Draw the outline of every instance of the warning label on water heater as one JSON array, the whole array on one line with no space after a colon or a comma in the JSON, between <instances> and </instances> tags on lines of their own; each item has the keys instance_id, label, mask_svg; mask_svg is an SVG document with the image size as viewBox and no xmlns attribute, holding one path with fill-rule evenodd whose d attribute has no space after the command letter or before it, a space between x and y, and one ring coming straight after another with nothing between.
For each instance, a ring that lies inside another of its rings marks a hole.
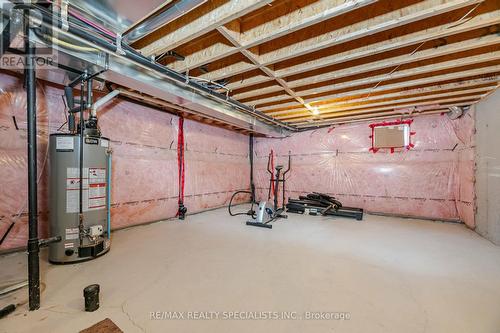
<instances>
[{"instance_id":1,"label":"warning label on water heater","mask_svg":"<svg viewBox=\"0 0 500 333\"><path fill-rule=\"evenodd\" d=\"M83 168L82 189L83 193L82 198L82 211L88 211L105 209L106 205L106 168ZM67 168L66 191L66 213L75 213L79 212L79 191L80 185L79 168Z\"/></svg>"}]
</instances>

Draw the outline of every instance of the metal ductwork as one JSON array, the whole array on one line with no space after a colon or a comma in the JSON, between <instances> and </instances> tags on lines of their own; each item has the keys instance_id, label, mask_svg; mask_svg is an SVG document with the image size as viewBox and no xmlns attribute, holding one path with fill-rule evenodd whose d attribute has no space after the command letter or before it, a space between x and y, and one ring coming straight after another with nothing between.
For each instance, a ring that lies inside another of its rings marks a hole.
<instances>
[{"instance_id":1,"label":"metal ductwork","mask_svg":"<svg viewBox=\"0 0 500 333\"><path fill-rule=\"evenodd\" d=\"M123 40L129 44L129 45L139 40L145 36L155 31L165 25L205 3L208 0L181 0L173 3L167 8L154 13L134 26L123 34Z\"/></svg>"},{"instance_id":2,"label":"metal ductwork","mask_svg":"<svg viewBox=\"0 0 500 333\"><path fill-rule=\"evenodd\" d=\"M256 133L273 137L284 137L297 129L224 95L210 89L205 86L142 55L124 43L121 47L124 52L118 52L120 48L115 43L92 34L75 26L70 25L68 29L63 29L62 21L52 19L49 23L45 21L44 25L51 28L54 32L54 38L48 38L38 35L36 42L51 48L57 52L57 64L49 70L37 71L38 77L60 84L64 85L86 70L90 75L98 74L94 80L94 90L99 80L104 80L136 91L192 111L196 114ZM21 8L36 8L43 13L45 9L26 5L17 5ZM0 5L9 1L0 0ZM46 15L52 14L45 11ZM104 85L100 84L102 90Z\"/></svg>"},{"instance_id":3,"label":"metal ductwork","mask_svg":"<svg viewBox=\"0 0 500 333\"><path fill-rule=\"evenodd\" d=\"M470 108L467 106L451 106L450 108L449 106L449 111L447 114L450 119L454 120L459 118Z\"/></svg>"}]
</instances>

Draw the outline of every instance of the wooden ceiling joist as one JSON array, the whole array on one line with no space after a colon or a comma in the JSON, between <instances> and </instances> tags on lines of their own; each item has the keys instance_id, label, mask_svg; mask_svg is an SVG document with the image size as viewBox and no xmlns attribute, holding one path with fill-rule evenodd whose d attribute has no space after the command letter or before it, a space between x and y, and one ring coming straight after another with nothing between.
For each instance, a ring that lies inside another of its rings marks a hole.
<instances>
[{"instance_id":1,"label":"wooden ceiling joist","mask_svg":"<svg viewBox=\"0 0 500 333\"><path fill-rule=\"evenodd\" d=\"M443 113L449 112L448 107L455 106L455 104L450 105L431 107L427 109L422 111L418 110L413 112L400 111L396 111L378 112L374 114L366 115L356 115L345 117L340 117L324 121L312 122L313 121L295 124L296 128L301 129L311 129L336 125L341 124L346 124L369 120L374 121L379 121L381 120L399 117L403 118L408 117L412 117L420 115L442 114Z\"/></svg>"},{"instance_id":2,"label":"wooden ceiling joist","mask_svg":"<svg viewBox=\"0 0 500 333\"><path fill-rule=\"evenodd\" d=\"M471 97L480 98L485 94L493 89L492 86L452 92L438 93L431 95L415 96L400 98L394 98L387 101L378 101L362 103L353 103L352 105L347 102L345 107L342 104L320 109L320 113L317 117L323 117L326 115L342 111L352 111L362 109L377 107L387 108L387 106L394 106L400 103L409 103L413 105L418 105L422 101L430 100L434 101L440 98L447 97L452 97L451 101L459 100L462 98L466 100L470 99ZM277 115L276 118L283 121L288 121L292 119L308 119L315 118L308 112L298 112L296 113L291 113L283 115Z\"/></svg>"},{"instance_id":3,"label":"wooden ceiling joist","mask_svg":"<svg viewBox=\"0 0 500 333\"><path fill-rule=\"evenodd\" d=\"M486 27L500 23L500 9L493 12L481 15L473 18L460 25L455 26L451 23L433 28L427 29L414 33L368 45L364 45L358 48L344 52L335 54L277 70L275 72L278 77L285 77L300 74L336 64L353 60L401 48L419 44L430 40L437 39Z\"/></svg>"},{"instance_id":4,"label":"wooden ceiling joist","mask_svg":"<svg viewBox=\"0 0 500 333\"><path fill-rule=\"evenodd\" d=\"M494 34L475 39L443 46L441 47L416 52L411 54L390 58L384 60L366 64L337 71L329 72L292 81L288 81L292 88L304 85L312 84L351 75L354 73L358 74L398 66L414 62L440 57L446 55L450 55L496 44L500 45L500 35Z\"/></svg>"},{"instance_id":5,"label":"wooden ceiling joist","mask_svg":"<svg viewBox=\"0 0 500 333\"><path fill-rule=\"evenodd\" d=\"M482 0L466 0L448 1L444 4L439 0L426 0L413 5L360 22L353 25L336 30L328 32L319 36L295 43L292 43L288 46L258 56L259 63L266 66L275 63L310 53L336 45L375 34L382 31L391 29L417 21L441 14L478 3L482 2ZM281 78L284 75L276 75Z\"/></svg>"},{"instance_id":6,"label":"wooden ceiling joist","mask_svg":"<svg viewBox=\"0 0 500 333\"><path fill-rule=\"evenodd\" d=\"M469 105L483 97L482 95L475 95L473 96L469 96L445 99L432 100L432 101L413 102L402 104L395 105L392 107L383 106L385 107L379 107L369 108L361 110L350 110L335 112L317 117L308 117L298 118L286 121L287 123L291 124L302 123L308 120L327 120L333 118L337 118L343 116L350 116L368 114L372 114L376 112L380 112L385 111L412 108L424 108L427 106L438 106L442 107L444 105L454 104L455 103L463 105Z\"/></svg>"},{"instance_id":7,"label":"wooden ceiling joist","mask_svg":"<svg viewBox=\"0 0 500 333\"><path fill-rule=\"evenodd\" d=\"M333 125L331 124L347 123L351 120L365 121L368 119L378 119L400 117L406 117L417 116L422 114L445 113L449 112L449 108L453 106L469 106L478 102L479 100L471 101L449 103L441 105L428 105L420 107L414 107L394 110L388 109L384 111L354 115L332 117L328 119L324 119L315 121L307 121L293 124L297 128L306 128Z\"/></svg>"},{"instance_id":8,"label":"wooden ceiling joist","mask_svg":"<svg viewBox=\"0 0 500 333\"><path fill-rule=\"evenodd\" d=\"M260 44L323 21L377 1L375 0L354 0L346 2L343 0L322 0L313 3L308 6L297 9L291 13L280 17L274 20L262 24L245 32L241 32L239 21L235 20L226 25L227 34L237 42L239 48L226 48L222 46L213 49L212 53L198 54L194 54L187 57L184 63L180 62L173 66L173 69L182 71L200 66L217 60L235 53L239 51L249 49L256 45ZM236 67L234 73L230 73L231 76L243 70Z\"/></svg>"},{"instance_id":9,"label":"wooden ceiling joist","mask_svg":"<svg viewBox=\"0 0 500 333\"><path fill-rule=\"evenodd\" d=\"M436 75L432 75L428 77L405 80L404 81L390 84L382 84L368 88L362 90L369 94L380 90L385 90L404 87L409 87L431 83L459 79L464 79L473 76L500 72L500 65L495 65L481 68L449 73L450 74ZM321 97L311 96L306 99L308 103L334 98L341 95L333 93L326 95L322 95ZM378 84L378 79L374 81L370 83L377 82ZM351 86L350 83L345 85ZM370 79L365 80L369 81Z\"/></svg>"},{"instance_id":10,"label":"wooden ceiling joist","mask_svg":"<svg viewBox=\"0 0 500 333\"><path fill-rule=\"evenodd\" d=\"M334 107L340 105L383 99L399 98L403 96L431 94L444 91L456 91L471 88L484 88L495 89L498 85L499 78L489 78L487 79L479 79L463 81L445 84L420 87L418 88L383 91L369 94L349 94L346 96L340 96L334 99L324 101L310 104L320 110L324 108ZM292 112L298 112L305 111L305 109L296 106L292 108L292 105L287 105L283 107L276 108L276 106L271 106L258 109L271 116L277 116L281 114L286 114Z\"/></svg>"},{"instance_id":11,"label":"wooden ceiling joist","mask_svg":"<svg viewBox=\"0 0 500 333\"><path fill-rule=\"evenodd\" d=\"M196 38L234 19L263 6L269 4L273 0L253 0L237 1L211 0L186 15L181 17L178 21L184 21L175 29L169 29L166 34L165 29L160 29L153 34L155 36L146 37L146 39L162 36L141 49L141 53L148 55L156 55L171 50Z\"/></svg>"},{"instance_id":12,"label":"wooden ceiling joist","mask_svg":"<svg viewBox=\"0 0 500 333\"><path fill-rule=\"evenodd\" d=\"M144 55L155 55L172 50L184 56L184 60L169 58L164 61L169 68L203 79L223 82L230 91L230 96L272 117L302 127L314 126L342 120L389 116L405 113L400 109L421 106L420 113L437 111L457 103L474 103L498 87L500 72L500 7L497 0L273 0L212 0L164 26L136 43Z\"/></svg>"},{"instance_id":13,"label":"wooden ceiling joist","mask_svg":"<svg viewBox=\"0 0 500 333\"><path fill-rule=\"evenodd\" d=\"M316 96L306 97L306 102L314 105L318 102L337 98L360 94L369 94L394 89L400 89L413 87L421 85L453 80L466 80L471 77L482 75L491 75L493 80L498 80L497 75L493 75L500 72L500 65L456 72L449 74L439 75L411 80L406 80L402 82L392 83L385 82L376 87L372 85L365 88L354 88L345 92L338 92L332 88L332 91L326 93L320 96ZM251 101L256 105L263 104L267 102L273 102L275 107L279 106L279 102L287 97L286 95L267 97L259 100Z\"/></svg>"},{"instance_id":14,"label":"wooden ceiling joist","mask_svg":"<svg viewBox=\"0 0 500 333\"><path fill-rule=\"evenodd\" d=\"M287 81L290 88L295 89L301 86L321 83L326 81L333 80L350 76L354 73L357 75L364 73L380 70L386 68L388 72L395 68L402 65L440 57L447 55L451 55L455 56L458 53L468 51L472 49L494 45L495 47L500 46L500 35L495 35L486 36L475 40L466 41L445 46L435 49L431 49L397 57L391 58L385 60L344 69L316 75L293 81ZM233 97L238 99L243 98L247 98L266 94L270 90L260 89L233 94ZM310 93L306 91L295 90L302 95Z\"/></svg>"},{"instance_id":15,"label":"wooden ceiling joist","mask_svg":"<svg viewBox=\"0 0 500 333\"><path fill-rule=\"evenodd\" d=\"M447 61L440 63L427 65L406 70L401 70L391 73L372 76L372 77L343 82L338 84L322 86L311 88L305 86L297 88L301 95L308 95L308 96L331 90L333 88L338 89L372 83L377 84L384 81L415 76L423 74L427 74L444 70L453 70L453 69L470 65L475 65L492 61L500 60L500 51L498 51L454 60Z\"/></svg>"},{"instance_id":16,"label":"wooden ceiling joist","mask_svg":"<svg viewBox=\"0 0 500 333\"><path fill-rule=\"evenodd\" d=\"M279 49L275 51L260 55L260 62L265 65L295 57L329 47L336 44L344 43L351 40L375 34L378 32L395 28L447 12L482 2L484 0L456 0L452 1L432 0L425 0L414 5L409 6L354 24L350 26L326 33Z\"/></svg>"},{"instance_id":17,"label":"wooden ceiling joist","mask_svg":"<svg viewBox=\"0 0 500 333\"><path fill-rule=\"evenodd\" d=\"M238 41L243 47L248 48L264 43L305 28L325 21L376 2L378 0L353 0L349 1L341 0L321 0L313 2L307 6L295 9L294 11L286 15L280 16L274 19L259 25L251 29L241 32L238 36Z\"/></svg>"},{"instance_id":18,"label":"wooden ceiling joist","mask_svg":"<svg viewBox=\"0 0 500 333\"><path fill-rule=\"evenodd\" d=\"M274 75L271 70L261 64L256 56L251 52L245 49L242 49L241 52L247 59L251 61L254 65L271 78L275 80L289 96L290 96L306 107L308 107L304 102L302 98L298 96L295 92L290 89L287 84L283 79L277 78ZM234 46L241 49L242 45L235 39L233 34L226 27L222 26L217 29L220 33L224 35Z\"/></svg>"},{"instance_id":19,"label":"wooden ceiling joist","mask_svg":"<svg viewBox=\"0 0 500 333\"><path fill-rule=\"evenodd\" d=\"M242 78L234 77L232 82L228 83L226 86L229 90L239 89L243 87L251 86L274 80L272 78L262 73L262 74L254 76L248 78L240 77Z\"/></svg>"}]
</instances>

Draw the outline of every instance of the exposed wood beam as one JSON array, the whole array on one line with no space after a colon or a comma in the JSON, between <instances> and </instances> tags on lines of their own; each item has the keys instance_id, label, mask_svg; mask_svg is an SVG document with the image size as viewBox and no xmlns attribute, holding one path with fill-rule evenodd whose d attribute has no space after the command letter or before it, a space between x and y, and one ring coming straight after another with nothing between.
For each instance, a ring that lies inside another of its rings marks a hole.
<instances>
[{"instance_id":1,"label":"exposed wood beam","mask_svg":"<svg viewBox=\"0 0 500 333\"><path fill-rule=\"evenodd\" d=\"M272 85L274 86L264 87L266 88L261 88L258 90L260 95L273 92L282 91L285 89L280 85ZM255 95L255 91L251 91L249 92L245 92L233 95L232 97L238 100L241 99L254 96Z\"/></svg>"},{"instance_id":2,"label":"exposed wood beam","mask_svg":"<svg viewBox=\"0 0 500 333\"><path fill-rule=\"evenodd\" d=\"M357 94L369 94L387 90L398 89L441 82L445 81L463 79L469 77L480 75L486 75L492 73L496 73L500 72L500 65L499 65L463 71L429 77L390 84L382 85L375 87L356 89L347 92L337 93L333 88L331 94L316 97L306 98L306 102L314 105L318 102L331 99L349 96ZM270 97L269 97L249 102L249 104L257 105L286 99L287 95ZM498 80L496 74L491 80ZM277 103L275 107L280 106Z\"/></svg>"},{"instance_id":3,"label":"exposed wood beam","mask_svg":"<svg viewBox=\"0 0 500 333\"><path fill-rule=\"evenodd\" d=\"M500 23L500 10L491 12L474 17L462 24L458 25L451 23L444 25L420 31L410 34L386 40L376 43L360 47L355 49L306 62L275 71L276 77L284 77L303 73L340 63L350 61L385 52L417 44L424 42L470 31L486 27Z\"/></svg>"},{"instance_id":4,"label":"exposed wood beam","mask_svg":"<svg viewBox=\"0 0 500 333\"><path fill-rule=\"evenodd\" d=\"M217 80L226 78L234 76L243 73L247 72L253 68L249 69L246 67L245 62L240 62L233 65L234 66L224 68L217 72L210 72L200 76L204 78L208 78L211 80Z\"/></svg>"},{"instance_id":5,"label":"exposed wood beam","mask_svg":"<svg viewBox=\"0 0 500 333\"><path fill-rule=\"evenodd\" d=\"M227 45L223 43L217 43L210 45L205 48L186 57L183 61L178 60L166 65L170 68L179 72L184 72L196 68L200 67L196 60L197 57L210 57L214 61L219 60L231 55L238 53L237 49L231 46ZM245 67L245 69L252 69L249 67Z\"/></svg>"},{"instance_id":6,"label":"exposed wood beam","mask_svg":"<svg viewBox=\"0 0 500 333\"><path fill-rule=\"evenodd\" d=\"M287 107L298 108L301 106L295 102L291 101L293 102L285 102L278 104L280 105L261 106L258 110L262 112L270 112L277 109L281 109Z\"/></svg>"},{"instance_id":7,"label":"exposed wood beam","mask_svg":"<svg viewBox=\"0 0 500 333\"><path fill-rule=\"evenodd\" d=\"M483 47L500 44L500 35L494 34L483 37L447 45L436 48L419 51L413 54L409 54L390 58L379 61L373 63L369 63L340 70L307 77L302 79L298 79L294 81L287 81L290 87L294 88L303 85L312 84L316 83L348 76L377 70L416 62L453 54Z\"/></svg>"},{"instance_id":8,"label":"exposed wood beam","mask_svg":"<svg viewBox=\"0 0 500 333\"><path fill-rule=\"evenodd\" d=\"M432 94L444 91L452 94L456 92L458 94L471 89L480 91L481 90L489 90L497 88L500 77L496 77L495 80L491 79L481 79L462 81L440 85L430 86L406 90L402 90L394 93L366 96L354 99L350 99L343 101L314 105L320 109L334 107L342 103L351 103L364 102L373 100L393 98L396 99L406 96L422 94Z\"/></svg>"},{"instance_id":9,"label":"exposed wood beam","mask_svg":"<svg viewBox=\"0 0 500 333\"><path fill-rule=\"evenodd\" d=\"M463 102L451 103L443 105L428 106L421 110L417 109L413 110L394 110L382 112L377 112L369 114L338 117L314 122L308 121L301 123L293 124L298 128L304 129L309 128L313 129L322 126L326 126L343 123L380 119L386 119L400 117L409 117L427 114L439 114L445 112L449 112L449 107L454 106L465 106L472 105L478 102L478 100L477 100Z\"/></svg>"},{"instance_id":10,"label":"exposed wood beam","mask_svg":"<svg viewBox=\"0 0 500 333\"><path fill-rule=\"evenodd\" d=\"M242 61L222 68L217 70L211 71L205 74L198 76L204 79L213 80L213 81L223 79L227 77L237 75L247 71L249 71L255 68L254 65L244 61ZM228 73L232 73L229 76Z\"/></svg>"},{"instance_id":11,"label":"exposed wood beam","mask_svg":"<svg viewBox=\"0 0 500 333\"><path fill-rule=\"evenodd\" d=\"M331 46L374 34L383 31L395 28L434 16L479 3L485 0L455 0L451 1L433 0L424 0L424 1L379 16L333 31L299 42L259 56L259 62L264 65L267 65L323 49Z\"/></svg>"},{"instance_id":12,"label":"exposed wood beam","mask_svg":"<svg viewBox=\"0 0 500 333\"><path fill-rule=\"evenodd\" d=\"M439 107L431 109L428 111L415 112L411 114L404 112L397 112L393 111L376 113L372 115L365 115L349 117L341 117L319 123L311 122L306 122L295 127L304 130L312 130L320 127L324 127L342 124L346 124L353 123L369 121L378 121L386 119L391 119L403 117L410 117L420 115L425 115L440 114L444 112L448 112L450 109Z\"/></svg>"},{"instance_id":13,"label":"exposed wood beam","mask_svg":"<svg viewBox=\"0 0 500 333\"><path fill-rule=\"evenodd\" d=\"M308 5L302 8L299 8L287 15L281 16L265 23L248 30L238 35L238 42L245 48L249 48L262 43L270 41L277 38L319 23L354 10L376 2L378 0L319 0Z\"/></svg>"},{"instance_id":14,"label":"exposed wood beam","mask_svg":"<svg viewBox=\"0 0 500 333\"><path fill-rule=\"evenodd\" d=\"M268 4L273 0L245 0L243 1L210 1L205 5L198 8L204 10L198 17L194 18L186 24L153 42L140 50L142 54L149 56L155 54L159 54L173 49L213 30L219 26L223 25L243 15Z\"/></svg>"},{"instance_id":15,"label":"exposed wood beam","mask_svg":"<svg viewBox=\"0 0 500 333\"><path fill-rule=\"evenodd\" d=\"M298 74L334 64L352 60L422 42L476 29L494 24L500 23L500 10L478 16L463 24L456 26L454 22L401 37L395 38L341 53L329 56L285 69L277 70L273 75L280 78L287 76ZM259 62L267 66L271 64L308 53L316 51L319 44L309 43L310 48L300 49L306 41L294 44L286 48L286 52L281 51L282 49L257 57ZM363 37L381 31L377 30L371 33L370 29L381 29L377 26L373 27L368 26L358 31L350 26L321 36L323 39L330 34L334 34L337 38L326 37L327 44L324 48L343 43L350 40ZM421 14L423 16L417 20L428 18L430 14L436 15L465 6L467 4L457 5L446 4L438 8L436 14L429 10ZM239 66L235 66L219 75L214 75L211 79L217 80L244 72L244 63ZM410 17L395 19L391 22L385 22L377 17L366 21L376 20L380 20L382 26L389 24L385 30L392 28L394 24L398 24L399 21L404 22L401 25L409 23L414 19L412 15L407 15ZM195 63L199 65L220 59L220 56L210 58L208 54L207 57L202 58L198 57ZM278 52L286 54L287 58L280 58L272 59L273 55ZM230 31L232 38L238 40L238 35ZM398 10L388 14L395 15L399 15ZM423 4L418 4L409 7L414 7ZM480 2L483 0L471 1L474 2ZM358 23L366 25L365 22ZM303 51L298 53L297 50ZM416 15L420 13L412 13ZM253 42L250 46L254 46Z\"/></svg>"},{"instance_id":16,"label":"exposed wood beam","mask_svg":"<svg viewBox=\"0 0 500 333\"><path fill-rule=\"evenodd\" d=\"M453 83L430 86L411 89L406 89L394 92L382 93L384 92L358 97L364 93L358 94L355 92L350 92L345 96L340 96L334 101L326 101L319 103L311 103L312 107L317 107L320 111L322 108L333 107L344 104L363 102L374 100L392 98L397 98L404 96L430 93L460 89L465 89L471 87L484 86L494 90L498 85L499 78L491 79L479 79L455 82ZM275 107L277 105L259 108L260 111L272 116L294 112L304 111L306 110L298 108L290 109L286 109L286 107L295 106L299 106L295 103L286 103L277 108Z\"/></svg>"},{"instance_id":17,"label":"exposed wood beam","mask_svg":"<svg viewBox=\"0 0 500 333\"><path fill-rule=\"evenodd\" d=\"M472 89L457 91L432 94L433 95L416 96L397 98L393 98L388 100L363 103L347 103L349 102L340 103L319 109L320 111L319 117L323 117L325 115L342 111L350 111L369 108L367 107L385 107L385 108L401 103L410 102L418 104L418 101L455 96L474 94L481 96L490 91L495 89L495 87L482 87ZM290 112L286 114L281 113L279 114L269 114L280 120L285 121L292 118L305 117L302 119L309 119L310 117L308 110L301 110L301 112Z\"/></svg>"},{"instance_id":18,"label":"exposed wood beam","mask_svg":"<svg viewBox=\"0 0 500 333\"><path fill-rule=\"evenodd\" d=\"M397 89L428 84L452 80L456 80L479 75L486 75L490 73L496 73L500 72L500 65L499 65L463 71L447 74L411 80L375 87L357 90L358 93L364 93L368 94L386 90ZM326 95L319 98L312 98L308 100L312 103L342 96L345 94L344 93L339 94L331 93L333 94ZM351 95L352 91L351 92L345 93ZM494 79L498 80L497 75Z\"/></svg>"},{"instance_id":19,"label":"exposed wood beam","mask_svg":"<svg viewBox=\"0 0 500 333\"><path fill-rule=\"evenodd\" d=\"M375 112L391 110L397 111L403 109L412 108L421 109L425 109L426 106L432 106L430 107L452 104L456 104L467 105L474 101L481 99L484 95L476 95L472 96L468 96L444 99L439 99L431 101L421 102L414 102L391 106L369 108L362 110L348 110L340 112L334 112L324 116L318 117L305 117L293 119L286 121L287 124L294 125L303 123L308 120L314 120L319 123L320 121L343 116L352 116L366 114L371 114Z\"/></svg>"},{"instance_id":20,"label":"exposed wood beam","mask_svg":"<svg viewBox=\"0 0 500 333\"><path fill-rule=\"evenodd\" d=\"M231 82L225 86L231 90L238 89L244 87L250 86L266 82L273 80L273 79L266 75L258 75L248 78L241 79L239 80L235 79L234 82Z\"/></svg>"},{"instance_id":21,"label":"exposed wood beam","mask_svg":"<svg viewBox=\"0 0 500 333\"><path fill-rule=\"evenodd\" d=\"M378 0L319 0L305 7L297 9L290 14L279 17L274 20L267 22L247 31L240 33L238 21L231 22L225 27L227 31L225 33L231 36L230 38L236 41L238 49L233 48L229 49L223 47L213 48L212 53L203 53L193 54L187 57L184 62L177 62L171 67L179 71L183 71L197 67L209 63L238 52L244 49L248 49L254 46L304 28L375 2ZM216 80L240 73L244 70L244 63L240 63L240 67L236 66L224 76L204 77L212 80ZM246 2L237 0L232 2Z\"/></svg>"},{"instance_id":22,"label":"exposed wood beam","mask_svg":"<svg viewBox=\"0 0 500 333\"><path fill-rule=\"evenodd\" d=\"M284 100L287 100L287 103L290 98L290 96L286 94L281 94L281 95L266 97L250 101L243 101L245 104L258 106L259 104L263 104L272 102L276 102Z\"/></svg>"},{"instance_id":23,"label":"exposed wood beam","mask_svg":"<svg viewBox=\"0 0 500 333\"><path fill-rule=\"evenodd\" d=\"M302 90L296 90L301 96L317 94L335 89L340 89L352 87L360 85L383 82L390 80L408 77L435 72L443 70L450 70L452 69L470 65L474 65L491 61L495 61L500 59L500 51L478 55L439 63L410 69L397 71L392 73L377 75L371 77L344 82L333 85L329 85Z\"/></svg>"},{"instance_id":24,"label":"exposed wood beam","mask_svg":"<svg viewBox=\"0 0 500 333\"><path fill-rule=\"evenodd\" d=\"M282 79L275 77L273 72L268 68L260 64L256 56L251 52L245 49L241 49L241 53L246 57L258 68L263 72L276 81L283 89L286 93L296 100L307 108L310 107L306 104L305 104L302 98L297 95L294 91L289 88L286 82ZM240 48L242 47L231 32L227 27L221 26L216 29L229 40L235 47Z\"/></svg>"},{"instance_id":25,"label":"exposed wood beam","mask_svg":"<svg viewBox=\"0 0 500 333\"><path fill-rule=\"evenodd\" d=\"M309 85L331 80L383 69L386 68L394 68L398 66L448 55L456 54L460 52L468 51L477 48L500 44L500 35L493 34L472 40L446 45L441 47L417 52L413 54L409 54L371 63L364 64L335 71L320 74L288 82L288 86L292 89L306 84ZM235 98L248 98L265 94L260 88L255 90L235 95ZM299 94L304 95L310 93L301 91ZM330 86L324 89L331 90Z\"/></svg>"}]
</instances>

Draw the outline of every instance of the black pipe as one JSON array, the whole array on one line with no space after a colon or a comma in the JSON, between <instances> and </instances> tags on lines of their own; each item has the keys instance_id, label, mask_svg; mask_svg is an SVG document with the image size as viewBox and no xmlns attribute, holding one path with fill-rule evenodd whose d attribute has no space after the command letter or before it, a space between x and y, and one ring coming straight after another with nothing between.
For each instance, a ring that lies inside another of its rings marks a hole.
<instances>
[{"instance_id":1,"label":"black pipe","mask_svg":"<svg viewBox=\"0 0 500 333\"><path fill-rule=\"evenodd\" d=\"M254 203L256 197L255 193L254 174L254 135L251 133L249 136L249 150L250 170L250 182L251 198L251 202Z\"/></svg>"},{"instance_id":2,"label":"black pipe","mask_svg":"<svg viewBox=\"0 0 500 333\"><path fill-rule=\"evenodd\" d=\"M79 243L81 248L83 245L84 231L83 218L83 170L84 148L84 129L85 125L84 118L85 103L80 103L79 128L80 132L79 139ZM85 94L85 81L81 79L80 84L80 100L83 102Z\"/></svg>"},{"instance_id":3,"label":"black pipe","mask_svg":"<svg viewBox=\"0 0 500 333\"><path fill-rule=\"evenodd\" d=\"M179 121L179 126L178 149L178 163L179 171L178 175L179 179L179 185L178 216L180 220L184 220L186 216L187 211L187 207L184 206L184 180L185 182L184 176L185 172L184 165L185 152L184 135L184 118L180 116Z\"/></svg>"},{"instance_id":4,"label":"black pipe","mask_svg":"<svg viewBox=\"0 0 500 333\"><path fill-rule=\"evenodd\" d=\"M29 11L24 11L25 43L26 61L25 66L27 101L27 119L28 131L27 135L28 145L28 208L29 222L28 220L29 234L27 247L28 249L28 274L29 296L29 311L38 310L40 306L40 288L39 265L39 251L38 228L37 214L38 210L37 203L37 146L36 105L36 89L35 56L35 45L30 40Z\"/></svg>"}]
</instances>

